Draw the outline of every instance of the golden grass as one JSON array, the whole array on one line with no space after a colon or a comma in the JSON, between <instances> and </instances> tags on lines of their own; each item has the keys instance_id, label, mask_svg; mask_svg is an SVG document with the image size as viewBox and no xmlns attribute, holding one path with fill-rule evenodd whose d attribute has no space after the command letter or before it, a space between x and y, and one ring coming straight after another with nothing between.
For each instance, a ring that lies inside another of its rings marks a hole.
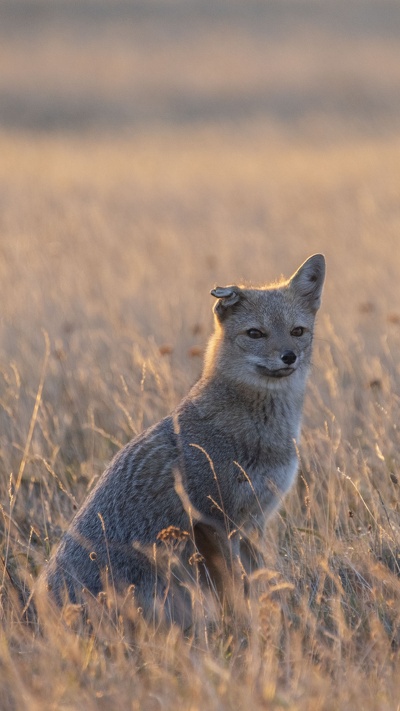
<instances>
[{"instance_id":1,"label":"golden grass","mask_svg":"<svg viewBox=\"0 0 400 711\"><path fill-rule=\"evenodd\" d=\"M398 287L400 215L397 197L400 186L399 141L346 138L332 146L289 140L283 133L254 124L244 136L233 128L169 130L85 139L58 135L43 138L4 133L0 138L1 231L0 263L2 343L0 352L1 580L0 684L2 709L213 709L396 710L400 696L399 365L400 308ZM306 402L299 481L268 530L265 546L265 568L254 587L247 619L221 620L205 633L187 637L178 629L153 629L127 609L116 618L110 604L87 630L80 628L74 608L66 610L64 622L49 613L40 630L21 621L21 605L75 510L120 445L171 409L200 371L200 356L211 327L210 287L243 279L265 283L284 271L288 276L313 250L326 252L328 267L327 286L316 337L314 363Z\"/></svg>"}]
</instances>

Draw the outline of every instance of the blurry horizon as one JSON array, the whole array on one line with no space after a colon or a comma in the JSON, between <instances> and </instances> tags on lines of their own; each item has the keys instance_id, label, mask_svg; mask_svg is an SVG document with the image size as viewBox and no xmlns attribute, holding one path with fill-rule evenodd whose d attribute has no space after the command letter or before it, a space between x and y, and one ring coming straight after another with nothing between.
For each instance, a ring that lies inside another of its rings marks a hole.
<instances>
[{"instance_id":1,"label":"blurry horizon","mask_svg":"<svg viewBox=\"0 0 400 711\"><path fill-rule=\"evenodd\" d=\"M93 131L118 132L194 126L236 127L243 131L255 123L311 138L332 139L344 133L367 135L390 135L400 128L400 4L391 0L247 0L241 3L234 0L97 0L3 0L0 12L0 130L35 132L65 132L77 134Z\"/></svg>"}]
</instances>

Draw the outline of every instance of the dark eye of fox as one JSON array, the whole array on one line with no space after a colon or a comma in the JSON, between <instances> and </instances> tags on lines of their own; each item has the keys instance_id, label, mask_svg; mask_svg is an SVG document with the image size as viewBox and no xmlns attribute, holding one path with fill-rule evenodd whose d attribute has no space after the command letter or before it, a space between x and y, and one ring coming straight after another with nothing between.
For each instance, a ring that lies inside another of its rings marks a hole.
<instances>
[{"instance_id":1,"label":"dark eye of fox","mask_svg":"<svg viewBox=\"0 0 400 711\"><path fill-rule=\"evenodd\" d=\"M305 330L304 327L295 327L291 332L291 336L295 337L299 337L303 335Z\"/></svg>"},{"instance_id":2,"label":"dark eye of fox","mask_svg":"<svg viewBox=\"0 0 400 711\"><path fill-rule=\"evenodd\" d=\"M247 329L247 334L250 338L254 339L258 339L263 337L265 335L258 329L252 328L248 330Z\"/></svg>"}]
</instances>

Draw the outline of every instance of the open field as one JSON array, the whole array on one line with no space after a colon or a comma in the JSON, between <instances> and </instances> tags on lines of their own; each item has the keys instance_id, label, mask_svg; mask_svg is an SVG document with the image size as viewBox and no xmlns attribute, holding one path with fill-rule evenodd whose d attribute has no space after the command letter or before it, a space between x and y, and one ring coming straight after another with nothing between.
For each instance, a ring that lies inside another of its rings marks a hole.
<instances>
[{"instance_id":1,"label":"open field","mask_svg":"<svg viewBox=\"0 0 400 711\"><path fill-rule=\"evenodd\" d=\"M390 2L214 2L110 2L54 3L5 1L0 29L0 467L0 708L5 711L35 709L235 711L240 709L307 711L397 711L400 707L400 138L400 7ZM254 588L247 620L223 620L205 635L185 638L179 630L154 629L139 623L132 639L128 614L116 620L108 608L92 629L76 634L72 611L65 624L52 616L40 631L21 620L21 605L77 507L120 445L170 411L199 375L203 350L212 326L210 287L239 281L265 283L282 273L289 275L311 252L325 252L328 270L305 409L299 480L266 534L264 576Z\"/></svg>"}]
</instances>

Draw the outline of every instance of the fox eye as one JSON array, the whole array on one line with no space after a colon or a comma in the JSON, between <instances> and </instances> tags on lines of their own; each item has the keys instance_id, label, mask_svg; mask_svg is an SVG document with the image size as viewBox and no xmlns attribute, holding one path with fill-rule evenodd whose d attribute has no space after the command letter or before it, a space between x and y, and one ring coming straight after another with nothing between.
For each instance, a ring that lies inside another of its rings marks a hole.
<instances>
[{"instance_id":1,"label":"fox eye","mask_svg":"<svg viewBox=\"0 0 400 711\"><path fill-rule=\"evenodd\" d=\"M255 328L250 328L252 329L248 329L247 332L246 332L249 337L253 339L258 339L263 337L264 335L260 330Z\"/></svg>"},{"instance_id":2,"label":"fox eye","mask_svg":"<svg viewBox=\"0 0 400 711\"><path fill-rule=\"evenodd\" d=\"M300 327L295 327L291 332L291 336L296 337L301 337L304 333L305 329L306 328L298 326Z\"/></svg>"}]
</instances>

